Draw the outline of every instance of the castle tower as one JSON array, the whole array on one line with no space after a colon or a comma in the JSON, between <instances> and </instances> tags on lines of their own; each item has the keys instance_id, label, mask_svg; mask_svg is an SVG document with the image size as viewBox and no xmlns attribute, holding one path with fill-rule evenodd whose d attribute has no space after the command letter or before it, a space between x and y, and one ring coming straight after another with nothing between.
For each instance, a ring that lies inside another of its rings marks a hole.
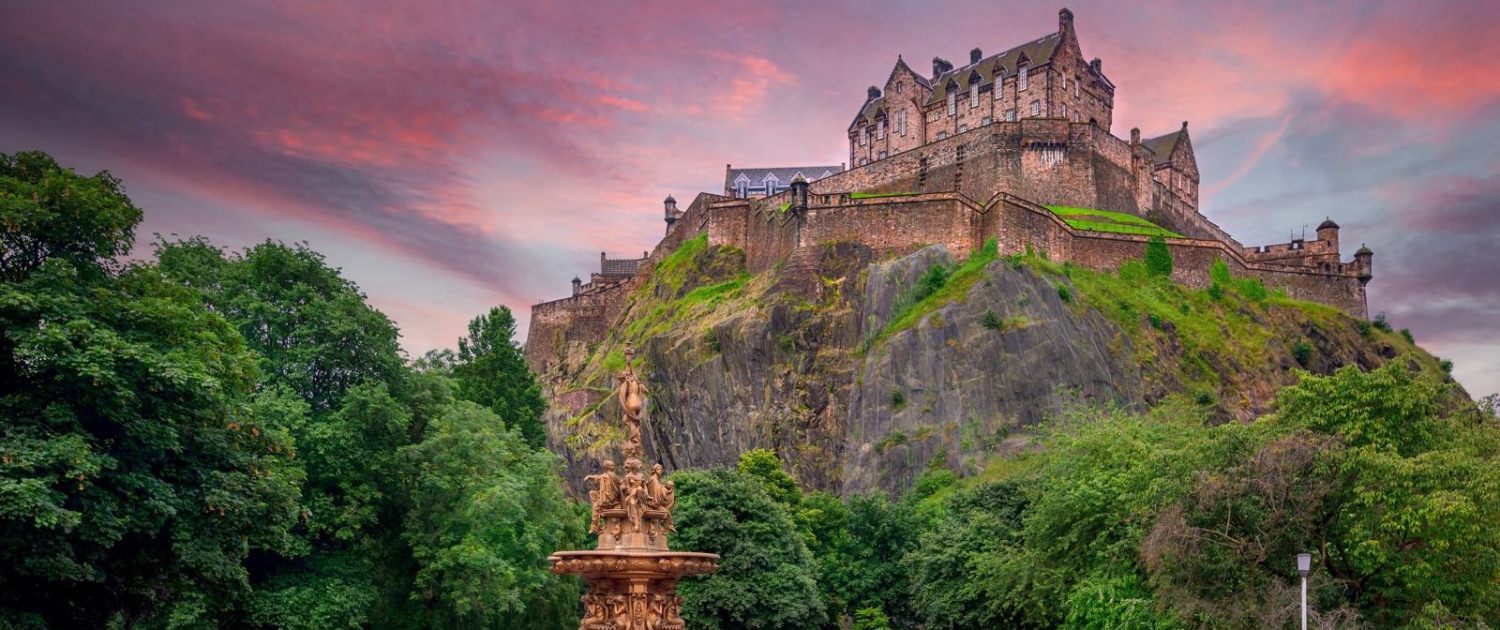
<instances>
[{"instance_id":1,"label":"castle tower","mask_svg":"<svg viewBox=\"0 0 1500 630\"><path fill-rule=\"evenodd\" d=\"M579 277L575 276L572 280L573 294L575 296L581 293L581 289L582 281Z\"/></svg>"},{"instance_id":2,"label":"castle tower","mask_svg":"<svg viewBox=\"0 0 1500 630\"><path fill-rule=\"evenodd\" d=\"M1366 246L1362 245L1360 249L1355 252L1355 261L1360 267L1360 272L1359 279L1362 284L1368 283L1373 276L1373 269L1372 264L1373 252Z\"/></svg>"},{"instance_id":3,"label":"castle tower","mask_svg":"<svg viewBox=\"0 0 1500 630\"><path fill-rule=\"evenodd\" d=\"M808 204L808 193L809 183L805 178L798 176L791 182L791 199L789 210L795 213L802 213L806 211Z\"/></svg>"},{"instance_id":4,"label":"castle tower","mask_svg":"<svg viewBox=\"0 0 1500 630\"><path fill-rule=\"evenodd\" d=\"M1329 218L1328 218L1317 227L1316 232L1319 241L1329 241L1333 252L1339 252L1339 226Z\"/></svg>"},{"instance_id":5,"label":"castle tower","mask_svg":"<svg viewBox=\"0 0 1500 630\"><path fill-rule=\"evenodd\" d=\"M680 217L681 213L678 209L675 198L669 194L664 201L664 219L667 226L667 231L670 232L673 226Z\"/></svg>"}]
</instances>

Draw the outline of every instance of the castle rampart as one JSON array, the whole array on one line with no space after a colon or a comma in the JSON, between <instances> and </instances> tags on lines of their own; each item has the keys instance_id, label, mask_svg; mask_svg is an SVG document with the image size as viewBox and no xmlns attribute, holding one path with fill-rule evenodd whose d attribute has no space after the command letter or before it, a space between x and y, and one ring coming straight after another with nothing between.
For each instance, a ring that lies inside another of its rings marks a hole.
<instances>
[{"instance_id":1,"label":"castle rampart","mask_svg":"<svg viewBox=\"0 0 1500 630\"><path fill-rule=\"evenodd\" d=\"M898 59L884 91L872 87L854 129L879 123L862 142L851 134L851 150L870 150L875 139L890 151L808 184L806 207L792 207L792 189L761 197L731 189L737 177L726 176L726 191L749 199L701 192L683 212L670 195L665 201L666 236L642 259L611 260L601 254L601 271L586 284L575 279L575 296L534 306L526 357L538 371L571 341L598 342L621 310L625 298L659 260L695 234L706 234L710 244L743 249L749 272L761 273L827 242L856 241L882 252L902 252L939 243L963 257L994 236L1003 255L1038 250L1082 266L1108 271L1144 254L1147 236L1075 229L1045 205L1110 211L1139 216L1186 237L1165 239L1176 260L1173 279L1191 287L1207 287L1212 262L1222 259L1237 276L1257 278L1293 298L1329 304L1357 317L1366 316L1365 284L1372 278L1372 252L1362 247L1351 261L1340 261L1338 226L1329 219L1317 228L1318 239L1254 247L1243 246L1198 210L1199 173L1186 122L1178 131L1145 139L1133 128L1128 141L1109 133L1114 89L1093 61L1085 69L1072 32L1071 12L1060 12L1059 32L985 60L977 49L964 69L935 59L933 77L999 86L1002 101L1020 78L1010 55L1024 53L1032 71L1028 93L1048 95L1049 102L1076 104L1064 115L1049 110L1027 117L978 116L984 108L934 118L933 89L950 90L916 73ZM1065 90L1063 67L1081 69ZM937 134L933 122L954 126Z\"/></svg>"}]
</instances>

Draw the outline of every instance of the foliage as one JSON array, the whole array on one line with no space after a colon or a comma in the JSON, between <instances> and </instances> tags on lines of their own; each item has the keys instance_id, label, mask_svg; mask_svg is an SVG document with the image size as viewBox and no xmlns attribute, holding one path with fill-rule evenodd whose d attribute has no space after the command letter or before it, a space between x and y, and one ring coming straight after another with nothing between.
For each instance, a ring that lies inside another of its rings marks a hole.
<instances>
[{"instance_id":1,"label":"foliage","mask_svg":"<svg viewBox=\"0 0 1500 630\"><path fill-rule=\"evenodd\" d=\"M284 550L298 513L296 501L301 472L292 463L292 442L280 427L307 407L275 390L257 391L256 359L234 328L197 297L147 264L120 265L112 259L128 250L140 214L106 173L87 179L62 169L44 154L0 155L0 211L6 224L0 293L0 403L6 420L0 428L0 620L25 627L99 627L171 622L182 627L215 625L249 595L245 558L252 552Z\"/></svg>"},{"instance_id":2,"label":"foliage","mask_svg":"<svg viewBox=\"0 0 1500 630\"><path fill-rule=\"evenodd\" d=\"M531 448L544 448L546 439L545 425L542 415L546 408L546 401L525 360L523 349L514 341L516 321L509 308L500 305L470 321L468 336L459 340L457 358L453 370L460 396L489 409L510 426L516 427Z\"/></svg>"},{"instance_id":3,"label":"foliage","mask_svg":"<svg viewBox=\"0 0 1500 630\"><path fill-rule=\"evenodd\" d=\"M518 430L506 428L490 410L466 401L445 406L428 427L423 441L401 450L417 467L404 537L419 568L415 576L416 596L422 601L426 627L472 627L507 628L561 627L576 619L578 588L574 581L550 574L545 567L548 554L583 543L581 514L565 499L554 471L556 457L546 451L530 449Z\"/></svg>"},{"instance_id":4,"label":"foliage","mask_svg":"<svg viewBox=\"0 0 1500 630\"><path fill-rule=\"evenodd\" d=\"M756 629L807 628L823 624L827 616L818 588L813 560L786 507L769 497L760 480L739 471L715 469L704 471L677 471L673 476L678 496L674 517L678 531L673 538L674 548L719 554L721 567L708 577L686 580L679 584L679 591L685 599L682 614L689 627L719 630L734 628Z\"/></svg>"},{"instance_id":5,"label":"foliage","mask_svg":"<svg viewBox=\"0 0 1500 630\"><path fill-rule=\"evenodd\" d=\"M1292 346L1292 356L1297 363L1304 368L1308 367L1314 350L1311 344L1304 340L1298 340Z\"/></svg>"},{"instance_id":6,"label":"foliage","mask_svg":"<svg viewBox=\"0 0 1500 630\"><path fill-rule=\"evenodd\" d=\"M982 277L986 266L998 258L998 245L996 239L992 237L987 239L979 250L972 252L968 258L950 270L942 265L935 265L925 272L914 286L894 301L887 326L879 331L871 331L871 336L866 339L863 350L867 350L877 345L892 334L912 327L930 313L948 304L966 297L970 288Z\"/></svg>"},{"instance_id":7,"label":"foliage","mask_svg":"<svg viewBox=\"0 0 1500 630\"><path fill-rule=\"evenodd\" d=\"M1162 236L1155 236L1148 242L1145 252L1144 259L1147 272L1150 276L1159 277L1170 277L1173 271L1174 261L1171 253Z\"/></svg>"},{"instance_id":8,"label":"foliage","mask_svg":"<svg viewBox=\"0 0 1500 630\"><path fill-rule=\"evenodd\" d=\"M852 629L855 630L890 630L891 628L889 617L879 608L871 607L859 609L854 615Z\"/></svg>"},{"instance_id":9,"label":"foliage","mask_svg":"<svg viewBox=\"0 0 1500 630\"><path fill-rule=\"evenodd\" d=\"M1181 234L1164 229L1148 220L1131 214L1093 209L1055 206L1048 206L1047 209L1062 218L1065 223L1077 229L1161 237L1166 236L1182 238Z\"/></svg>"},{"instance_id":10,"label":"foliage","mask_svg":"<svg viewBox=\"0 0 1500 630\"><path fill-rule=\"evenodd\" d=\"M134 231L143 214L123 192L121 182L105 171L85 178L59 165L52 157L40 152L21 152L13 155L0 154L0 227L0 281L10 283L23 282L50 260L57 261L80 276L80 281L93 282L121 269L116 259L128 255L134 243Z\"/></svg>"},{"instance_id":11,"label":"foliage","mask_svg":"<svg viewBox=\"0 0 1500 630\"><path fill-rule=\"evenodd\" d=\"M1021 603L1011 599L992 571L989 559L1012 550L1018 542L1028 499L1018 483L984 483L961 490L947 497L935 525L921 534L917 548L904 557L903 566L910 575L913 605L918 619L928 627L962 630L1004 627L1019 628L1045 627L1030 623Z\"/></svg>"},{"instance_id":12,"label":"foliage","mask_svg":"<svg viewBox=\"0 0 1500 630\"><path fill-rule=\"evenodd\" d=\"M983 316L981 324L986 328L992 330L998 330L1002 327L1002 323L1001 319L993 309L988 309Z\"/></svg>"},{"instance_id":13,"label":"foliage","mask_svg":"<svg viewBox=\"0 0 1500 630\"><path fill-rule=\"evenodd\" d=\"M1386 313L1382 311L1376 315L1373 321L1373 325L1378 329L1387 333L1392 332L1392 328L1388 321Z\"/></svg>"},{"instance_id":14,"label":"foliage","mask_svg":"<svg viewBox=\"0 0 1500 630\"><path fill-rule=\"evenodd\" d=\"M303 243L289 246L271 240L228 256L202 238L156 242L156 253L162 271L182 284L201 290L208 305L234 323L260 359L261 368L270 382L288 387L306 399L317 416L336 409L344 392L363 381L378 380L394 388L400 383L403 365L396 328L386 316L368 305L358 287Z\"/></svg>"},{"instance_id":15,"label":"foliage","mask_svg":"<svg viewBox=\"0 0 1500 630\"><path fill-rule=\"evenodd\" d=\"M767 449L752 449L740 454L737 471L760 481L765 491L770 498L791 509L795 508L801 500L801 491L795 481L784 469L781 461L774 451Z\"/></svg>"},{"instance_id":16,"label":"foliage","mask_svg":"<svg viewBox=\"0 0 1500 630\"><path fill-rule=\"evenodd\" d=\"M878 619L894 620L899 626L915 622L910 602L910 581L901 565L903 554L916 548L920 527L910 506L891 502L883 495L853 495L844 501L820 491L805 498L797 519L817 563L819 585L825 597L830 621L852 617L857 625L862 612L873 624Z\"/></svg>"}]
</instances>

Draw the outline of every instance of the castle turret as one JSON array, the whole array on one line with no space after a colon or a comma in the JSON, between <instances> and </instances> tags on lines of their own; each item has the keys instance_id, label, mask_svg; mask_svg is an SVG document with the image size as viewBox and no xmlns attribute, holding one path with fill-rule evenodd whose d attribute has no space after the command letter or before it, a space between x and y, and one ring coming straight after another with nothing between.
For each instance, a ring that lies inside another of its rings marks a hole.
<instances>
[{"instance_id":1,"label":"castle turret","mask_svg":"<svg viewBox=\"0 0 1500 630\"><path fill-rule=\"evenodd\" d=\"M664 219L669 231L672 226L677 221L681 214L677 207L675 198L669 194L664 201Z\"/></svg>"},{"instance_id":2,"label":"castle turret","mask_svg":"<svg viewBox=\"0 0 1500 630\"><path fill-rule=\"evenodd\" d=\"M791 185L791 198L789 210L795 213L803 213L807 208L808 200L807 202L809 184L805 178L799 175L792 180Z\"/></svg>"},{"instance_id":3,"label":"castle turret","mask_svg":"<svg viewBox=\"0 0 1500 630\"><path fill-rule=\"evenodd\" d=\"M1362 244L1361 248L1355 252L1355 258L1356 262L1360 267L1360 273L1359 280L1363 283L1367 283L1373 276L1373 269L1372 264L1373 252L1367 247Z\"/></svg>"},{"instance_id":4,"label":"castle turret","mask_svg":"<svg viewBox=\"0 0 1500 630\"><path fill-rule=\"evenodd\" d=\"M1325 241L1330 243L1332 252L1337 252L1339 248L1338 233L1339 235L1339 226L1329 218L1317 226L1316 233L1319 241Z\"/></svg>"},{"instance_id":5,"label":"castle turret","mask_svg":"<svg viewBox=\"0 0 1500 630\"><path fill-rule=\"evenodd\" d=\"M578 295L581 291L582 281L579 277L576 276L572 279L573 295Z\"/></svg>"}]
</instances>

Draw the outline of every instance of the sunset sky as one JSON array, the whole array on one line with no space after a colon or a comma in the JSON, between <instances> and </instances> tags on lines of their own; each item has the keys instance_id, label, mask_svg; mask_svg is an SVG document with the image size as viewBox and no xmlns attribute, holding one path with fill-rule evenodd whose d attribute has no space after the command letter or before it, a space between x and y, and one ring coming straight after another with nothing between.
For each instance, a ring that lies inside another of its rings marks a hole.
<instances>
[{"instance_id":1,"label":"sunset sky","mask_svg":"<svg viewBox=\"0 0 1500 630\"><path fill-rule=\"evenodd\" d=\"M994 53L1056 30L1058 3L1012 2L594 2L194 0L0 0L0 153L40 148L85 174L108 168L147 213L137 244L148 246L154 233L203 236L235 249L265 240L306 241L352 278L401 328L408 353L453 346L470 318L495 304L510 305L524 324L531 303L567 295L571 277L597 269L599 251L630 258L653 246L662 233L661 201L669 192L685 203L700 191L721 192L725 164L760 166L844 162L845 132L869 85L883 83L898 53L923 72L935 55L961 62L975 45ZM1117 86L1113 133L1159 135L1188 120L1202 174L1203 212L1246 244L1282 242L1330 216L1341 225L1346 259L1363 242L1377 252L1369 303L1435 354L1455 360L1457 376L1476 397L1500 390L1500 55L1500 1L1230 3L1179 2L1069 2L1086 57L1102 57L1104 72Z\"/></svg>"}]
</instances>

